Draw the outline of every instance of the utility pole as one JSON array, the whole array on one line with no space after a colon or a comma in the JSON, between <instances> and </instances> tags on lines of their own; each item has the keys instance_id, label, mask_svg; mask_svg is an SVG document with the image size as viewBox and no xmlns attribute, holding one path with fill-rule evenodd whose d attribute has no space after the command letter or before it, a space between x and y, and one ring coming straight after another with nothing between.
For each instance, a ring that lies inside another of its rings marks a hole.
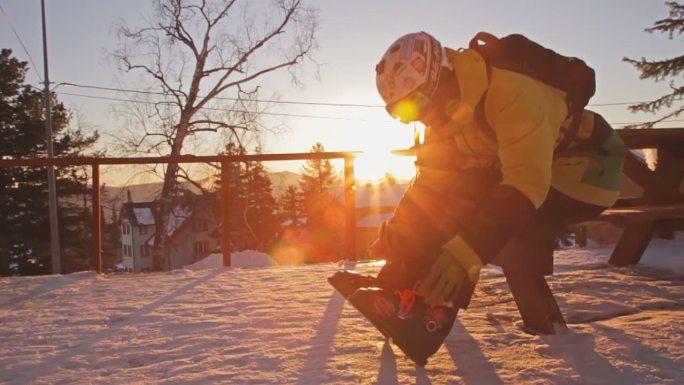
<instances>
[{"instance_id":1,"label":"utility pole","mask_svg":"<svg viewBox=\"0 0 684 385\"><path fill-rule=\"evenodd\" d=\"M57 202L55 173L54 166L49 165L47 174L50 232L52 270L52 274L61 274L61 258L57 210ZM43 43L44 67L44 92L45 114L45 120L47 152L48 159L52 159L54 155L53 144L51 108L50 87L48 67L48 58L45 13L45 1L41 0L42 21Z\"/></svg>"}]
</instances>

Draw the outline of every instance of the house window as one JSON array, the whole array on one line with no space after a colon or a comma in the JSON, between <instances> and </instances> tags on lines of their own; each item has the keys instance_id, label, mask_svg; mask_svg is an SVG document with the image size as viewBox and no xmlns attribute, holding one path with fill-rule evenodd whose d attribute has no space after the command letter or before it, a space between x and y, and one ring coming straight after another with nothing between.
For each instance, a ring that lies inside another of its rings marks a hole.
<instances>
[{"instance_id":1,"label":"house window","mask_svg":"<svg viewBox=\"0 0 684 385\"><path fill-rule=\"evenodd\" d=\"M193 252L197 253L208 252L209 250L209 242L207 241L200 241L198 242L194 242L193 245Z\"/></svg>"},{"instance_id":2,"label":"house window","mask_svg":"<svg viewBox=\"0 0 684 385\"><path fill-rule=\"evenodd\" d=\"M142 235L146 235L148 230L147 227L147 226L141 224L140 226L139 224L139 234Z\"/></svg>"},{"instance_id":3,"label":"house window","mask_svg":"<svg viewBox=\"0 0 684 385\"><path fill-rule=\"evenodd\" d=\"M140 248L140 255L143 257L149 257L151 254L150 246L146 245L141 245Z\"/></svg>"},{"instance_id":4,"label":"house window","mask_svg":"<svg viewBox=\"0 0 684 385\"><path fill-rule=\"evenodd\" d=\"M205 220L196 220L193 225L193 229L195 233L208 231L207 230L208 228L207 221Z\"/></svg>"}]
</instances>

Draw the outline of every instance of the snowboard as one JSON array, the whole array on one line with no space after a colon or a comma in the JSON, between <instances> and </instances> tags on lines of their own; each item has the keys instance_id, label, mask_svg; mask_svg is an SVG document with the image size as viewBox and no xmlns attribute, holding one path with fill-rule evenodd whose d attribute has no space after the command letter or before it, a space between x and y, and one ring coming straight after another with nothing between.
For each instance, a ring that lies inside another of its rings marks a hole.
<instances>
[{"instance_id":1,"label":"snowboard","mask_svg":"<svg viewBox=\"0 0 684 385\"><path fill-rule=\"evenodd\" d=\"M346 270L337 271L337 272L328 278L328 283L335 288L346 300L358 289L364 287L381 287L380 283L375 276L367 275L363 275L354 271Z\"/></svg>"},{"instance_id":2,"label":"snowboard","mask_svg":"<svg viewBox=\"0 0 684 385\"><path fill-rule=\"evenodd\" d=\"M336 273L328 279L331 285L339 292L387 338L400 348L402 352L419 366L425 366L428 358L437 351L451 330L457 314L457 308L445 305L433 306L426 303L423 298L414 289L394 290L389 290L377 287L378 283L377 278L348 271L341 271Z\"/></svg>"}]
</instances>

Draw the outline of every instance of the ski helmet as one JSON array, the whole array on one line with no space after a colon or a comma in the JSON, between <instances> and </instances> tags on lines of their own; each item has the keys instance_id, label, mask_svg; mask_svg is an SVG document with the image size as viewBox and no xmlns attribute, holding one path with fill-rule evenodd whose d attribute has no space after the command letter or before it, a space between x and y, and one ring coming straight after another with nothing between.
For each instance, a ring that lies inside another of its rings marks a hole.
<instances>
[{"instance_id":1,"label":"ski helmet","mask_svg":"<svg viewBox=\"0 0 684 385\"><path fill-rule=\"evenodd\" d=\"M437 88L442 62L444 56L441 44L432 36L424 32L418 32L405 35L396 40L385 53L376 67L376 84L379 92L386 104L389 113L405 122L417 120L422 109L426 107Z\"/></svg>"}]
</instances>

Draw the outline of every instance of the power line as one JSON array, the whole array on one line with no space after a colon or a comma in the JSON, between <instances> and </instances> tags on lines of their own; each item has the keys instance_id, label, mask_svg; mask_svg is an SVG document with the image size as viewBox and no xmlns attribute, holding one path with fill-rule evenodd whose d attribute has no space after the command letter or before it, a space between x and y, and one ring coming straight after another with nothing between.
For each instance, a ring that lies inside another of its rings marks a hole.
<instances>
[{"instance_id":1,"label":"power line","mask_svg":"<svg viewBox=\"0 0 684 385\"><path fill-rule=\"evenodd\" d=\"M653 121L642 121L640 122L626 122L610 123L608 124L615 125L637 125L644 124L652 122ZM682 122L684 121L684 119L667 119L669 120L664 120L657 123L681 122Z\"/></svg>"},{"instance_id":2,"label":"power line","mask_svg":"<svg viewBox=\"0 0 684 385\"><path fill-rule=\"evenodd\" d=\"M611 106L630 105L643 103L647 103L649 101L635 101L631 102L622 102L602 103L596 103L588 104L587 107L598 107Z\"/></svg>"},{"instance_id":3,"label":"power line","mask_svg":"<svg viewBox=\"0 0 684 385\"><path fill-rule=\"evenodd\" d=\"M325 116L321 115L308 115L285 113L255 112L243 110L209 107L202 107L206 110L215 111L246 113L257 113L261 115L278 116L300 118L353 121L368 121L365 119ZM55 92L62 95L102 100L137 103L154 105L163 104L171 104L174 102L163 101L157 102L126 98L119 98L64 92ZM169 96L159 92L136 90L130 90L107 87L80 85L62 81L61 85L113 91ZM277 103L298 104L353 107L385 107L381 106L359 104L329 103L288 101L256 100L256 101ZM636 125L648 123L651 121L643 121L639 122L608 122L612 125ZM594 104L588 106L604 106L642 103L640 102L617 102L613 103ZM239 100L235 98L216 97L216 99L231 100ZM661 123L674 122L679 122L684 120L665 120Z\"/></svg>"},{"instance_id":4,"label":"power line","mask_svg":"<svg viewBox=\"0 0 684 385\"><path fill-rule=\"evenodd\" d=\"M262 99L255 99L254 101L262 103L284 104L303 105L310 105L334 107L381 108L385 109L385 105L367 104L343 103L319 102L296 101L286 100ZM80 84L68 82L63 82L62 84L69 86L87 89L91 89L107 91L136 93L163 96L170 96L168 93L120 88L91 85ZM589 107L599 107L612 106L629 105L643 103L647 103L648 101L628 101L623 102L592 103L587 105ZM213 99L236 101L241 100L237 98L223 97L217 96Z\"/></svg>"},{"instance_id":5,"label":"power line","mask_svg":"<svg viewBox=\"0 0 684 385\"><path fill-rule=\"evenodd\" d=\"M301 118L310 118L336 120L347 120L351 121L360 119L351 118L337 117L310 115L306 115L283 113L257 112L242 110L207 107L203 107L204 110L243 113L255 113L261 115L279 116ZM118 98L80 94L74 93L63 92L56 92L57 94L64 95L94 99L123 102L129 102L154 105L163 104L170 104L170 102L156 102L132 99Z\"/></svg>"},{"instance_id":6,"label":"power line","mask_svg":"<svg viewBox=\"0 0 684 385\"><path fill-rule=\"evenodd\" d=\"M307 115L284 113L256 112L252 112L245 110L228 109L209 107L205 107L203 109L213 111L245 113L257 113L261 115L278 116L300 118L305 118L350 121L368 121L364 119L354 118L337 117L317 115ZM170 102L156 102L132 99L107 97L64 92L56 92L56 93L62 95L102 100L122 102L129 102L154 105L157 104L170 104ZM608 123L615 126L622 125L636 125L648 123L651 121L643 121L639 122L610 122ZM684 121L684 120L673 120L664 120L659 123L676 122Z\"/></svg>"},{"instance_id":7,"label":"power line","mask_svg":"<svg viewBox=\"0 0 684 385\"><path fill-rule=\"evenodd\" d=\"M342 103L316 102L278 100L268 99L255 99L254 101L262 103L284 104L303 105L316 105L321 106L344 107L381 108L385 107L381 105L362 104ZM86 85L67 82L62 83L67 86L71 86L80 88L102 90L109 91L134 93L154 95L165 96L171 96L167 93L150 91L127 89L90 85ZM217 96L213 99L235 101L242 100L237 98L223 97Z\"/></svg>"},{"instance_id":8,"label":"power line","mask_svg":"<svg viewBox=\"0 0 684 385\"><path fill-rule=\"evenodd\" d=\"M10 19L8 14L6 13L1 4L0 5L0 14L2 14L5 19L19 42L22 48L28 57L33 69L37 76L40 81L43 82L43 80L37 70L37 67L30 53L18 33Z\"/></svg>"}]
</instances>

